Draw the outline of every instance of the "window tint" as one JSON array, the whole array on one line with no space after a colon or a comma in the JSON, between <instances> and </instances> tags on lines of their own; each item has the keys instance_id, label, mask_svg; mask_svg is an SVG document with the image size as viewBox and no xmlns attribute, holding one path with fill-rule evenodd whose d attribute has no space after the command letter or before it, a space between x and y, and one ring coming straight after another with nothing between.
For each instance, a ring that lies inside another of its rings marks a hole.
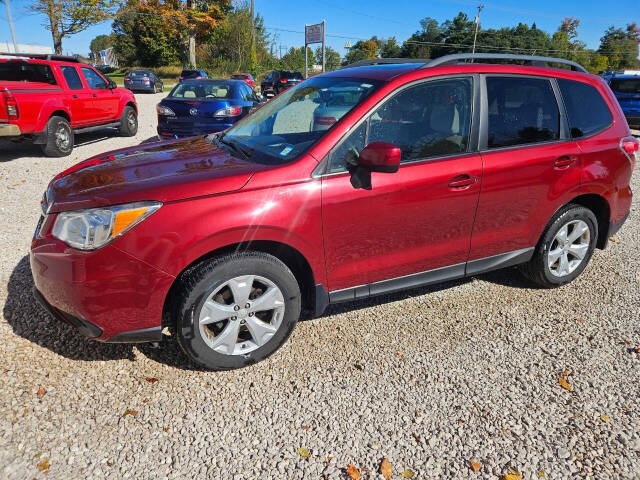
<instances>
[{"instance_id":1,"label":"window tint","mask_svg":"<svg viewBox=\"0 0 640 480\"><path fill-rule=\"evenodd\" d=\"M106 89L107 85L104 79L97 73L92 69L84 67L86 68L82 68L82 72L84 76L87 83L91 89Z\"/></svg>"},{"instance_id":2,"label":"window tint","mask_svg":"<svg viewBox=\"0 0 640 480\"><path fill-rule=\"evenodd\" d=\"M559 79L558 82L563 98L568 118L572 138L587 136L602 130L607 127L612 123L612 118L611 113L605 102L596 88L585 83L568 80Z\"/></svg>"},{"instance_id":3,"label":"window tint","mask_svg":"<svg viewBox=\"0 0 640 480\"><path fill-rule=\"evenodd\" d=\"M73 90L79 90L84 88L80 78L75 67L67 66L61 66L62 73L69 88Z\"/></svg>"},{"instance_id":4,"label":"window tint","mask_svg":"<svg viewBox=\"0 0 640 480\"><path fill-rule=\"evenodd\" d=\"M56 85L57 83L49 65L16 61L0 62L0 81L13 81L34 82L38 82Z\"/></svg>"},{"instance_id":5,"label":"window tint","mask_svg":"<svg viewBox=\"0 0 640 480\"><path fill-rule=\"evenodd\" d=\"M488 114L488 148L493 148L549 141L559 138L560 124L559 112L554 93L550 81L546 79L540 79L520 77L487 77Z\"/></svg>"},{"instance_id":6,"label":"window tint","mask_svg":"<svg viewBox=\"0 0 640 480\"><path fill-rule=\"evenodd\" d=\"M369 119L369 130L366 144L378 141L388 142L401 148L403 162L428 157L459 153L467 151L470 132L472 97L472 80L467 77L427 82L404 90L387 101L373 113Z\"/></svg>"}]
</instances>

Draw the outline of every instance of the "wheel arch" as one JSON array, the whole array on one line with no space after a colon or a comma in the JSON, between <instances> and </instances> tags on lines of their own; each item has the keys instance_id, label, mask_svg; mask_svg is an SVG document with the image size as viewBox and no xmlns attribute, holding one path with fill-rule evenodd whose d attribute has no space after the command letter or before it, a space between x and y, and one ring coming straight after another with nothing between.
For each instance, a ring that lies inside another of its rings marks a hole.
<instances>
[{"instance_id":1,"label":"wheel arch","mask_svg":"<svg viewBox=\"0 0 640 480\"><path fill-rule=\"evenodd\" d=\"M580 205L592 211L596 217L598 224L598 235L596 247L603 250L607 245L611 214L611 209L609 203L603 196L592 193L577 196L567 203Z\"/></svg>"},{"instance_id":2,"label":"wheel arch","mask_svg":"<svg viewBox=\"0 0 640 480\"><path fill-rule=\"evenodd\" d=\"M282 242L267 240L251 240L253 241L240 242L217 248L199 257L183 268L181 272L177 275L166 296L163 308L163 315L162 322L163 326L173 326L172 319L175 313L177 295L184 275L204 262L221 255L254 251L270 254L282 261L291 270L299 284L301 292L303 309L316 311L316 283L313 272L309 262L300 251Z\"/></svg>"}]
</instances>

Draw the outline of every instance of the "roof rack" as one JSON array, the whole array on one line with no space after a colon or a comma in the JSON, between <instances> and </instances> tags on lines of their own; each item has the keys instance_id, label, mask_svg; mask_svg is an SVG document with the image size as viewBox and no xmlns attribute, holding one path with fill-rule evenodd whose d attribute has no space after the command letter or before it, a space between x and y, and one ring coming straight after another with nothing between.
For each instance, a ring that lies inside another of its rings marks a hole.
<instances>
[{"instance_id":1,"label":"roof rack","mask_svg":"<svg viewBox=\"0 0 640 480\"><path fill-rule=\"evenodd\" d=\"M81 63L78 59L74 57L54 54L16 53L0 52L0 57L6 56L20 58L26 58L46 60L63 61L68 62Z\"/></svg>"},{"instance_id":2,"label":"roof rack","mask_svg":"<svg viewBox=\"0 0 640 480\"><path fill-rule=\"evenodd\" d=\"M586 69L578 63L564 59L551 57L508 54L482 53L464 53L460 54L453 54L431 59L393 58L379 58L363 60L348 65L342 68L349 68L372 65L391 64L423 63L420 68L429 68L443 65L454 64L467 60L492 60L515 61L521 61L528 65L535 66L544 66L547 64L561 64L569 66L571 70L588 73Z\"/></svg>"}]
</instances>

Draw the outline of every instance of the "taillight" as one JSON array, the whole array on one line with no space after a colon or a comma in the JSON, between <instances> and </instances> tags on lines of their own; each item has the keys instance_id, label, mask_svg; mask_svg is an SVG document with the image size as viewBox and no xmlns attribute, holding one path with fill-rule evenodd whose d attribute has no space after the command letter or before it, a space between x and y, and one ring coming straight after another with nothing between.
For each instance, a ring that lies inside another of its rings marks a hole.
<instances>
[{"instance_id":1,"label":"taillight","mask_svg":"<svg viewBox=\"0 0 640 480\"><path fill-rule=\"evenodd\" d=\"M6 89L5 89L3 93L4 100L5 106L9 120L17 120L19 117L19 112L17 102L14 96Z\"/></svg>"},{"instance_id":2,"label":"taillight","mask_svg":"<svg viewBox=\"0 0 640 480\"><path fill-rule=\"evenodd\" d=\"M287 83L288 81L288 79L283 79L285 78L281 79L280 78L280 83Z\"/></svg>"},{"instance_id":3,"label":"taillight","mask_svg":"<svg viewBox=\"0 0 640 480\"><path fill-rule=\"evenodd\" d=\"M242 107L238 106L227 106L226 108L220 109L215 112L213 116L216 117L223 117L236 116L241 114L242 112Z\"/></svg>"},{"instance_id":4,"label":"taillight","mask_svg":"<svg viewBox=\"0 0 640 480\"><path fill-rule=\"evenodd\" d=\"M621 138L620 145L621 150L629 160L631 163L633 169L635 166L636 155L638 151L640 146L640 142L633 136Z\"/></svg>"},{"instance_id":5,"label":"taillight","mask_svg":"<svg viewBox=\"0 0 640 480\"><path fill-rule=\"evenodd\" d=\"M318 125L329 126L334 124L337 120L333 117L319 116L320 117L315 117L315 123Z\"/></svg>"}]
</instances>

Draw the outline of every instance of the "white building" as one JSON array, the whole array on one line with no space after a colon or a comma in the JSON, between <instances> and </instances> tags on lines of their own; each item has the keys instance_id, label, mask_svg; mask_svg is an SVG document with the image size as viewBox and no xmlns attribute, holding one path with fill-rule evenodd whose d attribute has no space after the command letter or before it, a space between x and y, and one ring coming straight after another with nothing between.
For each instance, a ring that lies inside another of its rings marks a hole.
<instances>
[{"instance_id":1,"label":"white building","mask_svg":"<svg viewBox=\"0 0 640 480\"><path fill-rule=\"evenodd\" d=\"M51 46L47 46L31 44L17 44L17 52L12 42L0 42L0 53L19 53L42 54L52 54L53 50Z\"/></svg>"}]
</instances>

